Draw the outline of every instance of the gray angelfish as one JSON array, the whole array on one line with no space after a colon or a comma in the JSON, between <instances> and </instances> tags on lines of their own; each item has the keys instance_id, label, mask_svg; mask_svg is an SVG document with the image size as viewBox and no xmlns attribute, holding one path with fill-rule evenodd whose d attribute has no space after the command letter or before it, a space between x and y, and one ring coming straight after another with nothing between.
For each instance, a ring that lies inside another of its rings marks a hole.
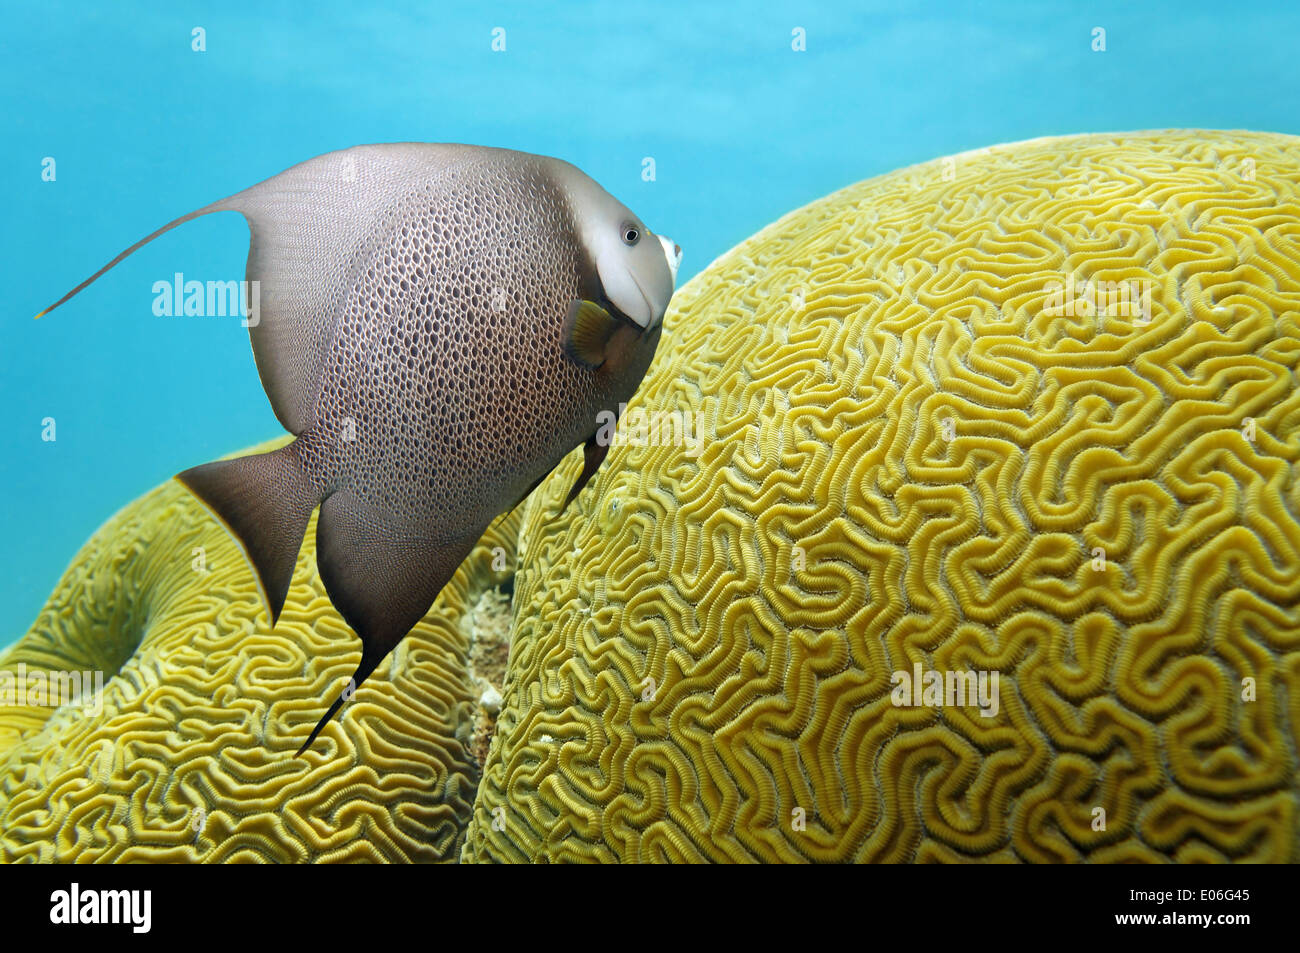
<instances>
[{"instance_id":1,"label":"gray angelfish","mask_svg":"<svg viewBox=\"0 0 1300 953\"><path fill-rule=\"evenodd\" d=\"M599 467L608 447L596 439L601 411L615 412L635 392L654 354L680 262L680 248L659 235L579 169L561 160L501 149L445 144L388 144L356 147L311 159L246 190L178 218L134 245L50 307L56 308L137 249L177 225L214 211L239 211L251 227L247 280L260 291L260 313L248 322L256 365L277 418L297 439L276 451L200 465L177 475L239 541L257 577L273 626L281 612L309 517L318 505L317 563L330 599L362 640L362 657L350 685L358 686L421 618L493 519L525 498L573 447L585 443L585 466L564 504L571 502ZM306 749L344 701L340 694L298 752Z\"/></svg>"}]
</instances>

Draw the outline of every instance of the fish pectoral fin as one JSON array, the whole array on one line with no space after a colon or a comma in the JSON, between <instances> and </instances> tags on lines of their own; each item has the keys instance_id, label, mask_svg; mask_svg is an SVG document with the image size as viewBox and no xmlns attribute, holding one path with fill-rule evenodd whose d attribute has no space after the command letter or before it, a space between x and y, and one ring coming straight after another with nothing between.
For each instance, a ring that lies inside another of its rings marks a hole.
<instances>
[{"instance_id":1,"label":"fish pectoral fin","mask_svg":"<svg viewBox=\"0 0 1300 953\"><path fill-rule=\"evenodd\" d=\"M563 326L564 340L564 352L570 359L581 366L594 369L604 363L609 340L619 324L602 306L588 300L573 300Z\"/></svg>"},{"instance_id":2,"label":"fish pectoral fin","mask_svg":"<svg viewBox=\"0 0 1300 953\"><path fill-rule=\"evenodd\" d=\"M293 443L272 452L210 462L182 472L176 477L212 512L237 541L254 570L272 627L276 624L290 586L297 555L311 515L320 498L299 463Z\"/></svg>"},{"instance_id":3,"label":"fish pectoral fin","mask_svg":"<svg viewBox=\"0 0 1300 953\"><path fill-rule=\"evenodd\" d=\"M584 463L582 471L567 496L559 511L562 514L568 506L580 493L597 471L608 452L608 444L599 441L594 433L585 443L584 452Z\"/></svg>"},{"instance_id":4,"label":"fish pectoral fin","mask_svg":"<svg viewBox=\"0 0 1300 953\"><path fill-rule=\"evenodd\" d=\"M317 528L317 564L328 595L344 619L362 640L362 658L349 684L315 726L298 753L304 752L343 704L427 612L437 596L482 534L477 532L446 544L416 537L387 518L384 513L363 505L352 489L335 492L322 503Z\"/></svg>"}]
</instances>

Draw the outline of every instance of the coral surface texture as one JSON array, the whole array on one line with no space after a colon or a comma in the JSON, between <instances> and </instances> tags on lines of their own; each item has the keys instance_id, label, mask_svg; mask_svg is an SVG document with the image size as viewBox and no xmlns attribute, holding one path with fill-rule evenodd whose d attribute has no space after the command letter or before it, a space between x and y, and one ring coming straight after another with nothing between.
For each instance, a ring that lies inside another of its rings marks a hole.
<instances>
[{"instance_id":1,"label":"coral surface texture","mask_svg":"<svg viewBox=\"0 0 1300 953\"><path fill-rule=\"evenodd\" d=\"M1030 861L1297 860L1297 730L1300 726L1300 390L1300 138L1200 131L1066 137L982 149L864 181L788 215L718 260L677 295L655 365L624 419L628 438L562 519L552 515L579 464L571 459L526 507L510 674L463 856L504 860ZM673 410L697 440L681 439Z\"/></svg>"},{"instance_id":2,"label":"coral surface texture","mask_svg":"<svg viewBox=\"0 0 1300 953\"><path fill-rule=\"evenodd\" d=\"M1183 131L1058 137L981 149L866 180L791 213L724 255L676 294L655 361L594 480L560 513L583 462L578 451L484 539L427 616L300 759L293 753L356 665L360 647L323 592L310 528L281 621L270 630L255 579L231 537L175 481L127 506L86 544L26 637L0 659L0 673L103 670L99 704L0 709L0 858L5 860L818 861L1300 861L1300 481L1300 139L1263 133Z\"/></svg>"},{"instance_id":3,"label":"coral surface texture","mask_svg":"<svg viewBox=\"0 0 1300 953\"><path fill-rule=\"evenodd\" d=\"M489 533L445 589L430 613L362 686L302 758L293 754L357 665L361 644L332 607L315 567L315 519L307 532L284 611L272 632L254 574L230 536L178 481L170 481L124 509L96 533L77 556L28 634L0 659L0 669L16 674L22 664L30 693L35 672L104 672L102 692L56 709L38 705L0 709L0 859L7 861L455 861L459 853L479 771L469 751L477 697L467 663L474 636L470 610L478 594L495 586L518 523L507 521Z\"/></svg>"}]
</instances>

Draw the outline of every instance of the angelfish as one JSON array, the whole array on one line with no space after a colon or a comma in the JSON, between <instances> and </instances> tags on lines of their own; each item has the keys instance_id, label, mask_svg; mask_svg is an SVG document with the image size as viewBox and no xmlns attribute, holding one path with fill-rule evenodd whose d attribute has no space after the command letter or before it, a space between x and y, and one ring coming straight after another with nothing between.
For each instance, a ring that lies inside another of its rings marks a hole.
<instances>
[{"instance_id":1,"label":"angelfish","mask_svg":"<svg viewBox=\"0 0 1300 953\"><path fill-rule=\"evenodd\" d=\"M277 451L199 465L176 476L233 535L254 570L272 625L279 619L311 513L318 505L317 565L330 599L363 643L356 673L298 750L302 754L343 703L421 618L494 518L521 502L574 447L586 445L583 470L565 500L566 507L590 480L606 455L607 440L597 440L601 412L614 412L633 395L653 359L682 253L579 169L561 160L497 148L410 143L360 146L323 155L172 221L127 249L49 308L57 308L131 253L181 223L217 211L239 211L250 225L247 286L259 290L260 314L248 322L257 369L275 414L296 439Z\"/></svg>"}]
</instances>

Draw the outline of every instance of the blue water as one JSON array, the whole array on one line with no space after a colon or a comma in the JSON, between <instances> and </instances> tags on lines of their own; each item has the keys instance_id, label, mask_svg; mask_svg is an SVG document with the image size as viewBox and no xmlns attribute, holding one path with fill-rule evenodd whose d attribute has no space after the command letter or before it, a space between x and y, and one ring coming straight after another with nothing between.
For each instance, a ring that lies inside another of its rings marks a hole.
<instances>
[{"instance_id":1,"label":"blue water","mask_svg":"<svg viewBox=\"0 0 1300 953\"><path fill-rule=\"evenodd\" d=\"M5 4L0 37L5 303L0 345L0 516L0 645L24 633L72 556L95 529L121 506L180 470L281 433L259 384L246 333L235 318L155 318L152 285L179 272L198 280L242 278L247 228L236 214L199 219L144 249L68 305L38 323L30 317L135 240L174 217L323 152L359 143L409 140L473 142L556 155L576 163L684 250L683 280L782 213L857 180L943 154L1042 135L1165 127L1245 128L1300 133L1300 74L1294 66L1300 4L1153 2L915 4L908 13L897 3L764 3L758 9L624 0L600 5L400 3L383 14L344 3ZM1106 52L1091 50L1093 27L1106 29ZM206 52L191 50L193 28L206 30ZM642 181L642 159L655 158L656 181ZM505 28L505 52L491 51L494 27ZM56 441L41 440L45 417L55 418ZM42 181L44 158L55 158L56 181ZM806 31L806 51L791 50L795 27Z\"/></svg>"}]
</instances>

